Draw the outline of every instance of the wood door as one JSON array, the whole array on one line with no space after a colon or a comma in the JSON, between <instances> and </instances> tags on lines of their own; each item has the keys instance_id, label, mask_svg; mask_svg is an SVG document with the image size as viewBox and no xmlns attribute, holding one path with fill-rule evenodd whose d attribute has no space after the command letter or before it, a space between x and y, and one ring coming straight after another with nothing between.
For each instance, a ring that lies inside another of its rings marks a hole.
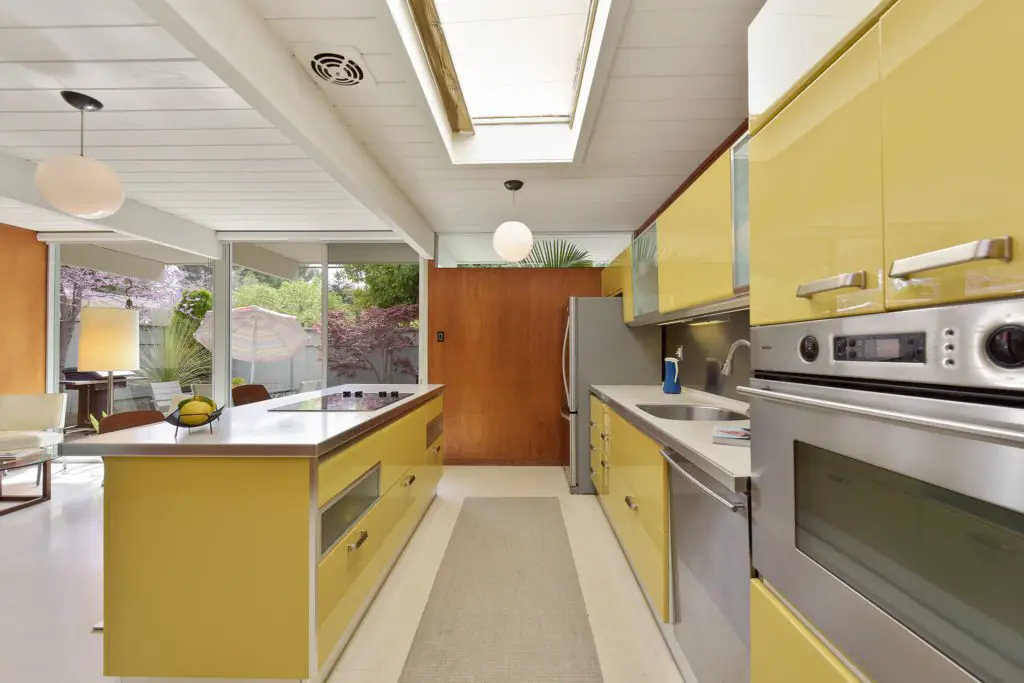
<instances>
[{"instance_id":1,"label":"wood door","mask_svg":"<svg viewBox=\"0 0 1024 683\"><path fill-rule=\"evenodd\" d=\"M561 372L563 338L567 303L570 296L601 296L601 270L597 268L559 269L478 269L471 268L431 269L429 273L429 382L445 384L445 464L503 464L548 465L567 464L569 451L569 423L559 415L564 401Z\"/></svg>"}]
</instances>

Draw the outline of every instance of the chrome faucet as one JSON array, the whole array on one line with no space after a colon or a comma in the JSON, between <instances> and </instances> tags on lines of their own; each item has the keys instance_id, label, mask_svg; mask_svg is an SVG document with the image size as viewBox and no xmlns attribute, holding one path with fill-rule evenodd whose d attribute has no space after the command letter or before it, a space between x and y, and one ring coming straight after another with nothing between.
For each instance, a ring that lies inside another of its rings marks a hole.
<instances>
[{"instance_id":1,"label":"chrome faucet","mask_svg":"<svg viewBox=\"0 0 1024 683\"><path fill-rule=\"evenodd\" d=\"M727 376L731 375L733 362L735 353L741 346L745 346L749 349L752 347L749 341L745 339L737 339L729 348L725 362L720 373L723 376Z\"/></svg>"}]
</instances>

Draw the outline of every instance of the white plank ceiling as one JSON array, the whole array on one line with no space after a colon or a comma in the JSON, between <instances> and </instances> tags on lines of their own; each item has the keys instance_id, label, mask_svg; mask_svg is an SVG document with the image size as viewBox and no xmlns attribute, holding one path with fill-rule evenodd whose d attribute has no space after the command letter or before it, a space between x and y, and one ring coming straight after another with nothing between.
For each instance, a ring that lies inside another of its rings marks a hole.
<instances>
[{"instance_id":1,"label":"white plank ceiling","mask_svg":"<svg viewBox=\"0 0 1024 683\"><path fill-rule=\"evenodd\" d=\"M633 0L585 160L582 164L531 166L456 166L451 163L384 0L253 0L277 35L291 46L312 42L323 48L356 47L379 85L367 88L332 87L326 91L342 118L380 161L437 232L489 232L504 219L518 218L540 232L615 231L634 230L746 116L746 28L765 0ZM527 183L513 208L501 181L518 177Z\"/></svg>"},{"instance_id":2,"label":"white plank ceiling","mask_svg":"<svg viewBox=\"0 0 1024 683\"><path fill-rule=\"evenodd\" d=\"M110 163L122 179L130 198L217 230L384 230L379 221L306 155L129 0L0 0L0 152L35 161L54 155L78 153L78 115L58 96L61 89L79 89L105 102L105 111L86 115L86 154ZM82 229L82 222L66 219L43 223L48 212L34 212L23 207L2 206L4 218L23 219L35 230Z\"/></svg>"}]
</instances>

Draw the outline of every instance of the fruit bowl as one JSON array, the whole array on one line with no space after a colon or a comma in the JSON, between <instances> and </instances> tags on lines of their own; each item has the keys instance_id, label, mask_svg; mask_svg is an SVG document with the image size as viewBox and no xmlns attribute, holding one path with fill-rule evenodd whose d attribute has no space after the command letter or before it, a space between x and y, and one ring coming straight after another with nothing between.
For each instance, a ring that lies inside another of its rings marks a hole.
<instances>
[{"instance_id":1,"label":"fruit bowl","mask_svg":"<svg viewBox=\"0 0 1024 683\"><path fill-rule=\"evenodd\" d=\"M225 407L220 407L207 415L203 421L195 424L187 424L181 421L180 408L177 408L171 413L165 417L165 421L175 426L175 438L177 438L178 428L186 428L191 432L192 429L203 427L209 425L211 434L213 433L212 423L218 419L223 411Z\"/></svg>"}]
</instances>

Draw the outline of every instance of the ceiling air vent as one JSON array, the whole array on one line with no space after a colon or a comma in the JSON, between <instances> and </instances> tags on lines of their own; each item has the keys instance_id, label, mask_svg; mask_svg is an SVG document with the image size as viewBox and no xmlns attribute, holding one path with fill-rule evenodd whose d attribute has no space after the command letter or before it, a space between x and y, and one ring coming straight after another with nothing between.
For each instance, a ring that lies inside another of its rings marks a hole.
<instances>
[{"instance_id":1,"label":"ceiling air vent","mask_svg":"<svg viewBox=\"0 0 1024 683\"><path fill-rule=\"evenodd\" d=\"M310 62L310 67L316 76L329 83L344 86L350 86L357 85L363 81L365 77L364 69L353 59L342 54L330 52L321 52L313 56Z\"/></svg>"}]
</instances>

